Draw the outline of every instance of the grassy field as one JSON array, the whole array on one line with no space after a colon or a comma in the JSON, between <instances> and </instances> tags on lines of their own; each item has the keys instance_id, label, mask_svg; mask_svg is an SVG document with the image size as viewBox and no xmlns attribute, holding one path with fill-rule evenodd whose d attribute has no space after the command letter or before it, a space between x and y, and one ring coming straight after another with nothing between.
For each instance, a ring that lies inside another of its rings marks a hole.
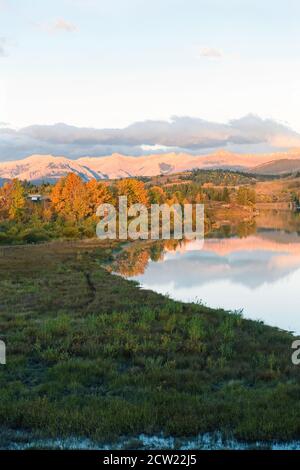
<instances>
[{"instance_id":1,"label":"grassy field","mask_svg":"<svg viewBox=\"0 0 300 470\"><path fill-rule=\"evenodd\" d=\"M5 340L7 347L7 364L0 366L0 419L2 430L24 430L37 437L88 437L99 442L107 442L121 436L135 436L142 432L151 435L162 432L174 436L194 436L199 433L218 431L241 440L289 440L300 437L300 368L291 363L292 334L244 319L239 315L211 309L201 305L176 302L152 292L140 290L136 284L109 273L102 267L103 263L111 261L114 250L121 248L114 242L90 242L53 243L45 245L0 248L0 338Z\"/></svg>"}]
</instances>

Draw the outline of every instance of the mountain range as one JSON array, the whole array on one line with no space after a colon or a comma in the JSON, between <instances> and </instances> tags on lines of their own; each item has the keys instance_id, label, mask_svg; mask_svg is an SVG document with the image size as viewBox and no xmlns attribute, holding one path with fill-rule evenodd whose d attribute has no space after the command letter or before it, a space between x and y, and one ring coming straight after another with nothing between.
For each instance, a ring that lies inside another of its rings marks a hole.
<instances>
[{"instance_id":1,"label":"mountain range","mask_svg":"<svg viewBox=\"0 0 300 470\"><path fill-rule=\"evenodd\" d=\"M0 163L0 181L15 178L26 180L36 183L47 182L53 183L63 176L71 172L79 175L83 180L87 181L94 178L98 180L142 176L151 176L175 173L187 170L197 169L226 169L243 171L257 174L274 175L300 171L300 149L281 152L262 154L238 154L223 150L207 155L192 156L186 153L168 153L134 157L115 153L109 156L101 157L84 157L74 160L63 157L50 155L35 155L19 160Z\"/></svg>"}]
</instances>

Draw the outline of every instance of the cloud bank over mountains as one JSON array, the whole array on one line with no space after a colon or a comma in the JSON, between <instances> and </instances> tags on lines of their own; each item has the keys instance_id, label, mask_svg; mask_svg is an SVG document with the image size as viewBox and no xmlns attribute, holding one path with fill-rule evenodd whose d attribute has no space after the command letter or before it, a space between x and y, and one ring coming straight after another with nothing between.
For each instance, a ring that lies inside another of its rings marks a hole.
<instances>
[{"instance_id":1,"label":"cloud bank over mountains","mask_svg":"<svg viewBox=\"0 0 300 470\"><path fill-rule=\"evenodd\" d=\"M204 153L222 148L231 149L237 146L242 153L252 151L255 145L267 148L278 149L284 149L300 147L300 134L283 124L271 119L263 119L255 115L250 114L239 119L232 120L225 124L210 122L202 119L189 117L173 117L168 121L156 121L152 120L137 122L122 129L106 129L82 128L60 123L52 125L35 125L16 130L6 127L0 127L0 161L6 161L20 159L33 154L42 154L63 155L69 158L74 159L84 156L98 156L109 155L116 152L134 156L172 151L177 152Z\"/></svg>"}]
</instances>

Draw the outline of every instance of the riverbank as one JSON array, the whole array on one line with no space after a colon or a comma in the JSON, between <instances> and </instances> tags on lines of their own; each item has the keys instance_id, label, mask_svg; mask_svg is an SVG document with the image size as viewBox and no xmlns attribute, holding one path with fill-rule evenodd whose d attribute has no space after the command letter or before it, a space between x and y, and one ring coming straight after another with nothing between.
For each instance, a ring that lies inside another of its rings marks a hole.
<instances>
[{"instance_id":1,"label":"riverbank","mask_svg":"<svg viewBox=\"0 0 300 470\"><path fill-rule=\"evenodd\" d=\"M0 337L7 344L7 364L0 367L0 417L2 426L8 429L26 431L37 438L60 439L75 436L108 443L121 436L148 435L194 436L206 433L221 432L223 436L249 442L299 439L300 396L300 368L291 363L291 346L294 336L290 333L242 318L240 314L211 309L202 305L176 302L153 292L139 289L136 284L109 273L101 266L113 258L113 250L120 248L117 242L102 242L90 240L85 242L59 243L22 247L1 248L0 267L1 272L0 289Z\"/></svg>"}]
</instances>

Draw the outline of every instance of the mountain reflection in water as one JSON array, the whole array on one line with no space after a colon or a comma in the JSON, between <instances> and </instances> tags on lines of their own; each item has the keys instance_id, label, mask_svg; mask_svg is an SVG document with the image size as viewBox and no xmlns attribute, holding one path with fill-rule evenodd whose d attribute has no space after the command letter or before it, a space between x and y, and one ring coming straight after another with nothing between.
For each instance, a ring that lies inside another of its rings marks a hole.
<instances>
[{"instance_id":1,"label":"mountain reflection in water","mask_svg":"<svg viewBox=\"0 0 300 470\"><path fill-rule=\"evenodd\" d=\"M175 299L185 301L201 301L212 307L220 307L231 310L242 309L245 317L262 320L267 324L294 331L300 335L300 235L295 231L291 232L258 226L256 233L243 238L206 238L203 247L197 241L185 242L172 241L151 243L150 242L134 244L120 256L116 270L122 275L139 282L142 287L166 294Z\"/></svg>"}]
</instances>

